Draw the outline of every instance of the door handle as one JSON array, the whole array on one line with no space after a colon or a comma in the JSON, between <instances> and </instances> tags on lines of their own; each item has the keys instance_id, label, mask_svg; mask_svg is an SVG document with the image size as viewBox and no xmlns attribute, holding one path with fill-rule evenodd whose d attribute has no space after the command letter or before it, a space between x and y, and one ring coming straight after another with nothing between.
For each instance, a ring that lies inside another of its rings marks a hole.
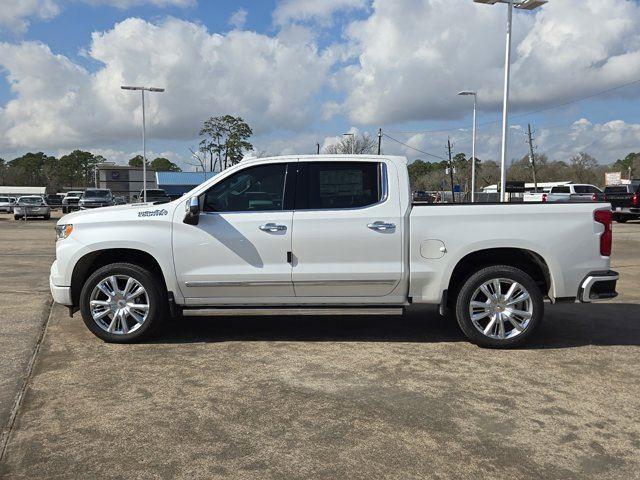
<instances>
[{"instance_id":1,"label":"door handle","mask_svg":"<svg viewBox=\"0 0 640 480\"><path fill-rule=\"evenodd\" d=\"M368 224L368 228L373 230L382 231L392 230L396 228L396 225L392 223L389 223L381 221L377 221L372 223Z\"/></svg>"},{"instance_id":2,"label":"door handle","mask_svg":"<svg viewBox=\"0 0 640 480\"><path fill-rule=\"evenodd\" d=\"M259 227L260 230L266 232L271 232L286 231L288 226L279 224L272 223L268 223L260 226Z\"/></svg>"}]
</instances>

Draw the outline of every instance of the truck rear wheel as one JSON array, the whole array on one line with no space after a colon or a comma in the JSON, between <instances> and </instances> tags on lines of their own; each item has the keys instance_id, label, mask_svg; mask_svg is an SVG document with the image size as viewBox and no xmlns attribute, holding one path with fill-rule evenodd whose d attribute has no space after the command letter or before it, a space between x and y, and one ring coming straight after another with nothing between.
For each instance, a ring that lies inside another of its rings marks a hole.
<instances>
[{"instance_id":1,"label":"truck rear wheel","mask_svg":"<svg viewBox=\"0 0 640 480\"><path fill-rule=\"evenodd\" d=\"M497 348L515 347L527 341L541 322L544 314L543 296L536 282L522 270L510 266L496 265L484 268L471 275L464 283L456 300L456 317L459 325L470 341L482 347Z\"/></svg>"},{"instance_id":2,"label":"truck rear wheel","mask_svg":"<svg viewBox=\"0 0 640 480\"><path fill-rule=\"evenodd\" d=\"M147 269L138 265L126 263L114 263L100 268L87 279L82 289L80 297L80 310L85 324L94 335L109 343L134 343L150 337L161 323L165 313L166 299L162 288Z\"/></svg>"}]
</instances>

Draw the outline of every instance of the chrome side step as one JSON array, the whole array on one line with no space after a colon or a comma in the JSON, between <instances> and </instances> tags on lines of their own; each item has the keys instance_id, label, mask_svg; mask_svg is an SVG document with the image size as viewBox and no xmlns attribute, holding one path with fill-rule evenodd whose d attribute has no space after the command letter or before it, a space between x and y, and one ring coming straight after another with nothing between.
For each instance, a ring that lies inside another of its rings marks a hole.
<instances>
[{"instance_id":1,"label":"chrome side step","mask_svg":"<svg viewBox=\"0 0 640 480\"><path fill-rule=\"evenodd\" d=\"M273 308L213 308L183 309L183 316L249 316L352 316L375 315L403 315L403 308L396 307L388 308L383 307L379 308L361 308L357 307L353 308L343 307L307 307Z\"/></svg>"}]
</instances>

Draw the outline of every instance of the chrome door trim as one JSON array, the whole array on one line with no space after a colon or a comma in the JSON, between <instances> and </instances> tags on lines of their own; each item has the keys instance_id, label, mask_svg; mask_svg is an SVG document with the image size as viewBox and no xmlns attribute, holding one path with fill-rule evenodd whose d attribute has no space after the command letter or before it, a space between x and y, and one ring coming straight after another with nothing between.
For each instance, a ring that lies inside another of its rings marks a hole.
<instances>
[{"instance_id":1,"label":"chrome door trim","mask_svg":"<svg viewBox=\"0 0 640 480\"><path fill-rule=\"evenodd\" d=\"M307 286L338 286L361 285L394 285L398 283L398 280L366 280L325 280L321 281L315 280L303 281L293 281L294 285Z\"/></svg>"},{"instance_id":2,"label":"chrome door trim","mask_svg":"<svg viewBox=\"0 0 640 480\"><path fill-rule=\"evenodd\" d=\"M185 282L185 287L234 287L275 286L285 286L293 284L291 281L264 281L242 282L235 282L231 281L227 282L207 281L189 281Z\"/></svg>"},{"instance_id":3,"label":"chrome door trim","mask_svg":"<svg viewBox=\"0 0 640 480\"><path fill-rule=\"evenodd\" d=\"M292 281L265 281L239 282L193 281L187 281L184 286L189 287L248 287L271 286L276 286L291 285ZM398 280L393 279L391 280L326 280L320 281L316 280L302 281L296 281L292 283L302 286L338 286L361 285L394 285L398 283Z\"/></svg>"}]
</instances>

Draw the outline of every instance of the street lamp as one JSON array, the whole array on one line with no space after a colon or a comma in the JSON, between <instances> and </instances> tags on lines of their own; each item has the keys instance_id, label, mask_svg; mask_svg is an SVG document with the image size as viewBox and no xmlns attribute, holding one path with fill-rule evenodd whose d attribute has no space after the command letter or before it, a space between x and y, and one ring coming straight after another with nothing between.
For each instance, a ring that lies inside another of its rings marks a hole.
<instances>
[{"instance_id":1,"label":"street lamp","mask_svg":"<svg viewBox=\"0 0 640 480\"><path fill-rule=\"evenodd\" d=\"M507 146L508 122L509 89L510 77L511 41L513 8L528 10L533 10L547 3L549 0L473 0L476 3L488 4L493 5L497 3L506 3L508 6L508 13L506 43L505 69L504 90L503 113L502 143L500 197L501 202L506 202L506 168Z\"/></svg>"},{"instance_id":2,"label":"street lamp","mask_svg":"<svg viewBox=\"0 0 640 480\"><path fill-rule=\"evenodd\" d=\"M352 155L355 154L355 146L356 140L355 138L356 134L354 133L344 133L341 135L346 136L350 136L352 137L351 150Z\"/></svg>"},{"instance_id":3,"label":"street lamp","mask_svg":"<svg viewBox=\"0 0 640 480\"><path fill-rule=\"evenodd\" d=\"M163 88L150 87L136 86L121 86L121 89L126 90L137 90L141 91L142 101L142 126L143 154L143 202L147 202L147 189L146 182L147 184L146 165L146 139L145 112L145 98L144 91L155 92L163 92L166 90Z\"/></svg>"},{"instance_id":4,"label":"street lamp","mask_svg":"<svg viewBox=\"0 0 640 480\"><path fill-rule=\"evenodd\" d=\"M463 91L458 93L458 95L463 96L473 96L473 122L472 145L472 171L471 202L475 203L476 170L476 139L477 117L477 92L473 91Z\"/></svg>"}]
</instances>

